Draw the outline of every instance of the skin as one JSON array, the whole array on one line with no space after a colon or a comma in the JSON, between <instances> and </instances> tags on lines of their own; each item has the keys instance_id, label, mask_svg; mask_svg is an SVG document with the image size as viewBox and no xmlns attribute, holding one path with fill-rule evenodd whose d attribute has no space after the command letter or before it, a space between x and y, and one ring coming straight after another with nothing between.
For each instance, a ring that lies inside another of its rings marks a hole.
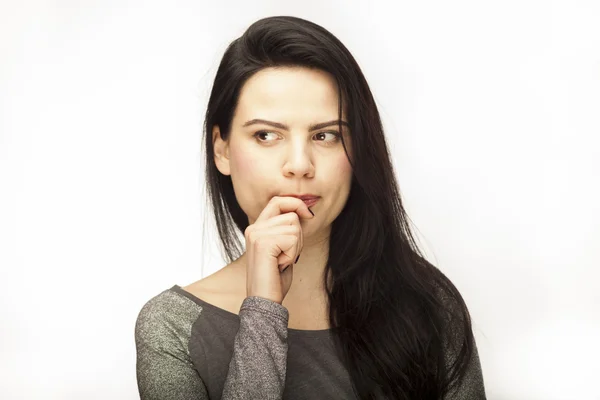
<instances>
[{"instance_id":1,"label":"skin","mask_svg":"<svg viewBox=\"0 0 600 400\"><path fill-rule=\"evenodd\" d=\"M347 201L352 183L352 170L341 140L335 134L340 134L337 123L309 132L309 125L338 120L338 89L334 78L326 72L299 67L264 68L251 77L242 88L228 140L224 142L219 136L219 126L213 126L213 142L216 166L222 174L231 176L237 201L248 217L249 223L253 224L273 196L290 193L301 194L311 193L322 197L318 203L310 207L316 216L310 220L302 220L303 246L298 263L294 267L293 282L284 301L291 305L323 293L322 276L328 255L331 225L341 212ZM288 125L288 130L261 123L243 127L246 122L254 119L262 119ZM239 270L240 278L245 280L245 253L231 265ZM344 126L342 134L351 156L351 139L348 126ZM257 136L253 137L258 131L268 131ZM346 114L342 113L342 120L347 122Z\"/></svg>"}]
</instances>

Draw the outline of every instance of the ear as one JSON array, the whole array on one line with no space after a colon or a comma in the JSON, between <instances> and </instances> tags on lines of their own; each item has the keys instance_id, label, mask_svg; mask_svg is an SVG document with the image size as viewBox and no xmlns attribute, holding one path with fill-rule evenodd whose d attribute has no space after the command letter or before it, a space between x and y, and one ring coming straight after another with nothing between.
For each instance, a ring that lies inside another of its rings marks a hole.
<instances>
[{"instance_id":1,"label":"ear","mask_svg":"<svg viewBox=\"0 0 600 400\"><path fill-rule=\"evenodd\" d=\"M224 141L220 136L220 130L218 124L213 127L212 137L212 141L214 150L214 159L217 169L224 175L230 175L229 154L229 145L228 141Z\"/></svg>"}]
</instances>

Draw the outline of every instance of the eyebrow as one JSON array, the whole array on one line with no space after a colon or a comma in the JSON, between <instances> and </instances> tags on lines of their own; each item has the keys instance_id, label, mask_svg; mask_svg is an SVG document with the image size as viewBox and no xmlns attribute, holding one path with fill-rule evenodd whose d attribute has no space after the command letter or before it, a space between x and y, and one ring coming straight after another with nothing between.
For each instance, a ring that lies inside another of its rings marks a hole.
<instances>
[{"instance_id":1,"label":"eyebrow","mask_svg":"<svg viewBox=\"0 0 600 400\"><path fill-rule=\"evenodd\" d=\"M245 127L256 124L263 124L275 127L281 129L285 130L289 130L288 126L284 124L261 119L253 119L244 123L243 127ZM320 123L309 126L309 131L314 131L326 127L339 124L340 121L343 126L349 127L349 124L345 121L334 120L326 122Z\"/></svg>"}]
</instances>

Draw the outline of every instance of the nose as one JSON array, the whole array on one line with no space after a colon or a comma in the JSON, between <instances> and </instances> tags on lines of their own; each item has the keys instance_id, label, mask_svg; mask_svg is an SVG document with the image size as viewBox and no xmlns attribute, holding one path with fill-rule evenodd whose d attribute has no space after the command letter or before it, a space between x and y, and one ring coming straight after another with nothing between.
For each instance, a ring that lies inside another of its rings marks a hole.
<instances>
[{"instance_id":1,"label":"nose","mask_svg":"<svg viewBox=\"0 0 600 400\"><path fill-rule=\"evenodd\" d=\"M312 159L312 155L310 151L310 147L305 143L301 143L298 141L288 147L285 157L283 169L284 176L288 176L292 175L297 176L312 176L314 173L314 165Z\"/></svg>"}]
</instances>

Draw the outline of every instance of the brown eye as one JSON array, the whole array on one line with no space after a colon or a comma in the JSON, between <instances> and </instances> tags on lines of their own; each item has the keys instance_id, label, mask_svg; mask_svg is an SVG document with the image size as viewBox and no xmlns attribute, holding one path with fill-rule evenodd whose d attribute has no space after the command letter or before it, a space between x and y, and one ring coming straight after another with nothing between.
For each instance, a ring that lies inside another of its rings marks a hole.
<instances>
[{"instance_id":1,"label":"brown eye","mask_svg":"<svg viewBox=\"0 0 600 400\"><path fill-rule=\"evenodd\" d=\"M325 138L328 133L334 136L334 138L330 140L318 140L316 141L323 142L326 146L330 146L340 141L341 135L336 131L329 131L325 132L320 132L314 135L314 137ZM275 140L270 140L264 139L264 135L273 134L273 132L269 131L257 131L253 136L258 142L265 143L273 142Z\"/></svg>"},{"instance_id":2,"label":"brown eye","mask_svg":"<svg viewBox=\"0 0 600 400\"><path fill-rule=\"evenodd\" d=\"M337 142L339 139L341 135L338 132L334 131L330 131L328 132L321 132L316 134L315 136L322 135L330 134L334 136L334 139L325 142Z\"/></svg>"},{"instance_id":3,"label":"brown eye","mask_svg":"<svg viewBox=\"0 0 600 400\"><path fill-rule=\"evenodd\" d=\"M253 136L255 138L258 140L258 139L259 135L263 135L268 134L273 132L265 131L260 131L256 132ZM261 142L265 142L265 140L259 140Z\"/></svg>"}]
</instances>

